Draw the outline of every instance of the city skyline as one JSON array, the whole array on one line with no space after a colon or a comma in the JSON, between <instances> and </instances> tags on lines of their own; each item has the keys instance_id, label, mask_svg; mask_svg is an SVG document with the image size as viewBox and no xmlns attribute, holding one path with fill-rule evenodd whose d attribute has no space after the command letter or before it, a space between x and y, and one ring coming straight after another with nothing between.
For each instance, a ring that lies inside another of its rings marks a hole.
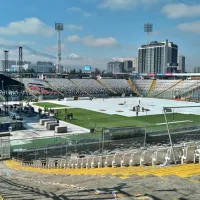
<instances>
[{"instance_id":1,"label":"city skyline","mask_svg":"<svg viewBox=\"0 0 200 200\"><path fill-rule=\"evenodd\" d=\"M30 47L33 49L51 56L56 56L56 33L54 29L54 23L59 22L64 23L65 29L61 35L62 41L62 50L63 64L71 66L80 66L88 63L94 67L106 69L107 63L113 60L128 60L137 57L138 48L143 44L145 44L147 39L144 30L144 24L149 22L154 24L154 30L150 37L149 41L163 41L167 39L179 46L179 54L186 56L186 69L191 71L193 67L199 66L200 58L196 55L199 49L200 23L200 4L183 0L170 0L170 2L166 0L162 1L156 0L151 1L143 0L104 0L100 1L94 0L80 0L67 2L63 0L46 2L46 0L41 1L35 0L15 2L8 0L0 5L3 12L0 13L1 17L0 28L0 59L4 59L3 50L9 49L9 59L17 59L18 55L16 47L20 45ZM51 61L55 58L49 58L24 48L24 60L36 61L39 60ZM5 18L4 13L8 13Z\"/></svg>"}]
</instances>

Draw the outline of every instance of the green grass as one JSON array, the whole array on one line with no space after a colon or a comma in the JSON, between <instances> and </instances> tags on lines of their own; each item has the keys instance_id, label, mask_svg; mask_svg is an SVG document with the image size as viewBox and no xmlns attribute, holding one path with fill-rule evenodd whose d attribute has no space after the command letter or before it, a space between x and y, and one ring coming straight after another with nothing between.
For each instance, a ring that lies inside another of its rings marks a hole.
<instances>
[{"instance_id":1,"label":"green grass","mask_svg":"<svg viewBox=\"0 0 200 200\"><path fill-rule=\"evenodd\" d=\"M151 115L135 117L127 117L119 115L111 115L88 110L84 109L74 108L70 108L67 112L72 112L74 116L74 120L66 120L68 122L89 129L94 128L98 129L96 133L90 133L77 135L73 135L67 136L69 138L73 141L85 140L86 139L94 138L98 140L99 137L101 137L101 132L102 128L125 127L129 126L146 127L147 131L166 130L166 125L155 125L161 123L165 123L165 119L163 114L157 115ZM200 120L200 116L198 115L174 113L167 114L167 119L169 122L176 121L181 121L190 120L194 123L188 123L170 124L169 127L172 128L176 128L199 124ZM61 142L65 143L66 141L66 137L60 137L52 138L44 138L36 139L36 138L32 140L28 143L20 145L12 145L11 149L26 148L31 148L45 146L49 144L53 144ZM64 121L65 115L65 110L61 108L61 114L56 117ZM39 103L42 104L44 103ZM45 105L46 107L46 102Z\"/></svg>"},{"instance_id":2,"label":"green grass","mask_svg":"<svg viewBox=\"0 0 200 200\"><path fill-rule=\"evenodd\" d=\"M54 103L45 102L41 102L39 103L35 103L32 105L41 106L39 107L53 108L57 108L68 107L68 106L56 104Z\"/></svg>"},{"instance_id":3,"label":"green grass","mask_svg":"<svg viewBox=\"0 0 200 200\"><path fill-rule=\"evenodd\" d=\"M155 127L155 129L161 129L166 128L166 125L162 125L158 126L155 124L161 123L165 123L165 119L163 114L156 115L152 115L133 117L127 117L119 115L111 115L97 112L84 109L77 108L73 108L69 110L72 112L74 116L74 120L65 120L68 122L88 129L97 127L99 130L103 128L122 127L130 126L145 127ZM171 114L167 114L167 120L170 122L175 121L179 121L190 120L194 122L192 123L196 123L200 122L200 116L196 115L189 115L177 113L173 113L175 114L169 113ZM180 127L185 126L191 124L189 123L181 123L179 124L172 124L168 126L173 127L178 126ZM65 117L64 110L61 110L61 115L57 116L58 119L64 120Z\"/></svg>"},{"instance_id":4,"label":"green grass","mask_svg":"<svg viewBox=\"0 0 200 200\"><path fill-rule=\"evenodd\" d=\"M24 148L34 148L48 145L53 144L59 143L63 142L64 138L62 137L53 137L49 138L42 138L38 139L34 138L32 140L28 140L27 139L27 143L23 144L15 145L16 144L12 144L16 142L16 140L12 143L12 140L11 143L11 150L15 149ZM26 140L22 140L25 142Z\"/></svg>"}]
</instances>

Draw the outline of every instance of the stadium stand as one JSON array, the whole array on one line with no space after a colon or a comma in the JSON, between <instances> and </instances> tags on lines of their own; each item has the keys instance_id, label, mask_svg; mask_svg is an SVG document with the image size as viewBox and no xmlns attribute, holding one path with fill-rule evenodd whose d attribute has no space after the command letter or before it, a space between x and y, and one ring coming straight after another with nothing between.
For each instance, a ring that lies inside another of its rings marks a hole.
<instances>
[{"instance_id":1,"label":"stadium stand","mask_svg":"<svg viewBox=\"0 0 200 200\"><path fill-rule=\"evenodd\" d=\"M86 155L79 157L72 155L71 157L63 158L54 158L43 160L24 161L22 165L31 166L39 168L93 168L98 167L96 168L107 167L116 167L144 165L158 165L162 164L166 165L170 163L174 163L174 159L172 153L172 147L167 147L165 148L158 148L142 150L138 150L133 152L110 154L102 156L96 156ZM184 144L178 146L174 146L173 148L176 160L176 162L181 164L194 162L199 161L199 152L200 150L197 142L192 146L184 146Z\"/></svg>"},{"instance_id":2,"label":"stadium stand","mask_svg":"<svg viewBox=\"0 0 200 200\"><path fill-rule=\"evenodd\" d=\"M82 91L86 90L87 92L88 93L92 95L101 94L106 94L106 90L105 87L104 87L95 80L93 79L73 79L74 82L77 83Z\"/></svg>"},{"instance_id":3,"label":"stadium stand","mask_svg":"<svg viewBox=\"0 0 200 200\"><path fill-rule=\"evenodd\" d=\"M141 95L143 96L147 96L148 93L150 89L152 82L152 80L134 80L135 84L136 82L137 87L139 90ZM152 92L153 94L153 91Z\"/></svg>"}]
</instances>

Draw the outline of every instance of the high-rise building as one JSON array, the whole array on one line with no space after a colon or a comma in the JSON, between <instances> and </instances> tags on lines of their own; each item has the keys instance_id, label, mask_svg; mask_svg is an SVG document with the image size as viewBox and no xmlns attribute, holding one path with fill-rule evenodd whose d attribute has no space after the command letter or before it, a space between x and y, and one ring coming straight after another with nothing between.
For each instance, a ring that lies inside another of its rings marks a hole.
<instances>
[{"instance_id":1,"label":"high-rise building","mask_svg":"<svg viewBox=\"0 0 200 200\"><path fill-rule=\"evenodd\" d=\"M195 67L193 70L194 73L200 73L200 67Z\"/></svg>"},{"instance_id":2,"label":"high-rise building","mask_svg":"<svg viewBox=\"0 0 200 200\"><path fill-rule=\"evenodd\" d=\"M160 73L169 72L173 71L174 67L176 70L177 64L178 50L178 46L171 42L167 42L169 41L167 40L163 42L152 41L149 45L142 45L138 50L138 72L143 73Z\"/></svg>"},{"instance_id":3,"label":"high-rise building","mask_svg":"<svg viewBox=\"0 0 200 200\"><path fill-rule=\"evenodd\" d=\"M178 69L181 73L185 73L185 56L181 55L178 57Z\"/></svg>"},{"instance_id":4,"label":"high-rise building","mask_svg":"<svg viewBox=\"0 0 200 200\"><path fill-rule=\"evenodd\" d=\"M131 60L128 60L124 61L124 71L127 72L132 72L133 70L133 61Z\"/></svg>"},{"instance_id":5,"label":"high-rise building","mask_svg":"<svg viewBox=\"0 0 200 200\"><path fill-rule=\"evenodd\" d=\"M136 59L133 59L133 72L138 73L138 58L134 58Z\"/></svg>"},{"instance_id":6,"label":"high-rise building","mask_svg":"<svg viewBox=\"0 0 200 200\"><path fill-rule=\"evenodd\" d=\"M107 73L120 73L124 72L124 63L123 62L113 61L114 62L109 62L107 65Z\"/></svg>"}]
</instances>

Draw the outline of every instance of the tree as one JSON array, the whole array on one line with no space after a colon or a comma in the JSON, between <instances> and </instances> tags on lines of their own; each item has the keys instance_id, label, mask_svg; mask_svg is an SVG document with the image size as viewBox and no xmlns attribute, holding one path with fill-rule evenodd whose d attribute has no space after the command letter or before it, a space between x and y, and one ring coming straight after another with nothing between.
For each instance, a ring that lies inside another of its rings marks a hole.
<instances>
[{"instance_id":1,"label":"tree","mask_svg":"<svg viewBox=\"0 0 200 200\"><path fill-rule=\"evenodd\" d=\"M95 75L97 76L101 74L101 71L97 68L95 68Z\"/></svg>"},{"instance_id":2,"label":"tree","mask_svg":"<svg viewBox=\"0 0 200 200\"><path fill-rule=\"evenodd\" d=\"M77 72L75 71L77 70L74 69L70 70L71 75L72 74L75 74Z\"/></svg>"}]
</instances>

